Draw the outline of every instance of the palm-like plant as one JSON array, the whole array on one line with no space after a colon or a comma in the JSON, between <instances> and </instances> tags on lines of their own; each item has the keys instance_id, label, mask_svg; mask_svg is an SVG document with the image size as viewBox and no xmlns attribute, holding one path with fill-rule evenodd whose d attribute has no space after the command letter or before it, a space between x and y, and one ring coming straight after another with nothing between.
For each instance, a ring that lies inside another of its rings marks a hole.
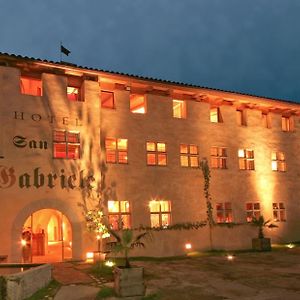
<instances>
[{"instance_id":1,"label":"palm-like plant","mask_svg":"<svg viewBox=\"0 0 300 300\"><path fill-rule=\"evenodd\" d=\"M263 239L264 237L264 230L263 232L264 227L272 228L277 227L279 227L276 225L271 223L271 220L269 220L265 221L263 216L259 216L259 218L256 218L254 217L251 222L252 225L258 227L258 237L259 239Z\"/></svg>"},{"instance_id":2,"label":"palm-like plant","mask_svg":"<svg viewBox=\"0 0 300 300\"><path fill-rule=\"evenodd\" d=\"M116 230L109 229L109 232L116 240L117 241L106 243L111 246L113 252L120 253L124 253L125 261L125 268L130 268L131 266L129 260L129 253L132 249L137 247L144 248L145 248L145 244L141 240L144 239L151 236L151 235L150 231L146 231L135 236L133 230L131 229L123 229L119 232L115 231Z\"/></svg>"}]
</instances>

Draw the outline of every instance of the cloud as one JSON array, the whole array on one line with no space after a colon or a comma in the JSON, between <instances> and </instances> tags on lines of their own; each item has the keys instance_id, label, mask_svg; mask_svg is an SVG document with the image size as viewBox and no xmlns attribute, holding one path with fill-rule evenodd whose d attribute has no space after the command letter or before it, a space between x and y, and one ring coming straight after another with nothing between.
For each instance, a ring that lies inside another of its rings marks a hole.
<instances>
[{"instance_id":1,"label":"cloud","mask_svg":"<svg viewBox=\"0 0 300 300\"><path fill-rule=\"evenodd\" d=\"M42 1L32 0L22 1L12 0L0 4L0 21L1 51L59 61L59 44L61 40L72 53L68 59L77 64L87 66L196 84L210 87L300 101L300 87L298 83L298 77L300 69L300 42L299 38L300 28L300 2L291 0L271 0L273 1L249 0L148 0L116 0L106 1L98 0L82 1L78 0L68 1Z\"/></svg>"}]
</instances>

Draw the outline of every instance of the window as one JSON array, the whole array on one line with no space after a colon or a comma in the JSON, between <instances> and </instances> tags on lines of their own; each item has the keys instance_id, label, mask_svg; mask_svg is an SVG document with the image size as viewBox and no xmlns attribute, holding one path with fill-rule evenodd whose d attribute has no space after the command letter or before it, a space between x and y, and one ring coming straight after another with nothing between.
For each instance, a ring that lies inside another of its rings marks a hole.
<instances>
[{"instance_id":1,"label":"window","mask_svg":"<svg viewBox=\"0 0 300 300\"><path fill-rule=\"evenodd\" d=\"M199 167L198 148L196 145L188 144L180 144L180 163L182 167L195 167L195 168Z\"/></svg>"},{"instance_id":2,"label":"window","mask_svg":"<svg viewBox=\"0 0 300 300\"><path fill-rule=\"evenodd\" d=\"M105 142L106 158L106 162L108 163L112 163L127 164L128 162L128 146L127 139L106 138Z\"/></svg>"},{"instance_id":3,"label":"window","mask_svg":"<svg viewBox=\"0 0 300 300\"><path fill-rule=\"evenodd\" d=\"M217 203L216 205L217 223L232 223L233 221L232 209L231 204L230 202L226 202L224 203Z\"/></svg>"},{"instance_id":4,"label":"window","mask_svg":"<svg viewBox=\"0 0 300 300\"><path fill-rule=\"evenodd\" d=\"M176 118L186 118L186 102L181 100L173 100L173 117Z\"/></svg>"},{"instance_id":5,"label":"window","mask_svg":"<svg viewBox=\"0 0 300 300\"><path fill-rule=\"evenodd\" d=\"M226 169L227 167L227 162L226 164L227 158L227 149L223 147L211 147L210 153L211 155L211 167L213 168Z\"/></svg>"},{"instance_id":6,"label":"window","mask_svg":"<svg viewBox=\"0 0 300 300\"><path fill-rule=\"evenodd\" d=\"M282 152L272 151L272 162L271 167L272 165L272 171L276 171L285 172L286 170L285 154Z\"/></svg>"},{"instance_id":7,"label":"window","mask_svg":"<svg viewBox=\"0 0 300 300\"><path fill-rule=\"evenodd\" d=\"M253 218L254 218L258 219L260 216L260 203L256 202L254 203L246 203L246 218L247 222L251 222Z\"/></svg>"},{"instance_id":8,"label":"window","mask_svg":"<svg viewBox=\"0 0 300 300\"><path fill-rule=\"evenodd\" d=\"M40 79L33 78L21 76L20 81L20 89L22 94L24 94L36 96L42 96L42 80Z\"/></svg>"},{"instance_id":9,"label":"window","mask_svg":"<svg viewBox=\"0 0 300 300\"><path fill-rule=\"evenodd\" d=\"M147 157L147 165L153 165L166 166L167 164L166 144L167 143L159 142L148 142L146 143Z\"/></svg>"},{"instance_id":10,"label":"window","mask_svg":"<svg viewBox=\"0 0 300 300\"><path fill-rule=\"evenodd\" d=\"M53 157L56 158L61 158L76 159L80 158L80 135L78 132L74 132L59 130L55 130L54 132L53 145Z\"/></svg>"},{"instance_id":11,"label":"window","mask_svg":"<svg viewBox=\"0 0 300 300\"><path fill-rule=\"evenodd\" d=\"M78 87L71 86L67 86L67 96L68 100L73 101L81 101L80 88Z\"/></svg>"},{"instance_id":12,"label":"window","mask_svg":"<svg viewBox=\"0 0 300 300\"><path fill-rule=\"evenodd\" d=\"M146 101L144 95L135 94L131 94L130 97L130 111L133 113L145 114L146 112Z\"/></svg>"},{"instance_id":13,"label":"window","mask_svg":"<svg viewBox=\"0 0 300 300\"><path fill-rule=\"evenodd\" d=\"M242 170L253 170L255 169L254 162L254 152L253 150L245 149L240 149L238 150L239 164L239 169Z\"/></svg>"},{"instance_id":14,"label":"window","mask_svg":"<svg viewBox=\"0 0 300 300\"><path fill-rule=\"evenodd\" d=\"M160 201L152 200L149 205L150 209L150 213L151 227L158 227L162 226L165 227L170 225L171 221L171 205L170 201L166 201L164 200Z\"/></svg>"},{"instance_id":15,"label":"window","mask_svg":"<svg viewBox=\"0 0 300 300\"><path fill-rule=\"evenodd\" d=\"M220 109L219 107L214 107L216 108L211 108L210 111L210 122L215 123L221 123L223 122Z\"/></svg>"},{"instance_id":16,"label":"window","mask_svg":"<svg viewBox=\"0 0 300 300\"><path fill-rule=\"evenodd\" d=\"M105 91L101 91L101 104L102 108L107 108L114 109L115 107L114 97L114 93L113 92Z\"/></svg>"},{"instance_id":17,"label":"window","mask_svg":"<svg viewBox=\"0 0 300 300\"><path fill-rule=\"evenodd\" d=\"M271 123L270 114L263 112L262 113L262 123L263 127L267 128L271 128Z\"/></svg>"},{"instance_id":18,"label":"window","mask_svg":"<svg viewBox=\"0 0 300 300\"><path fill-rule=\"evenodd\" d=\"M247 126L246 115L246 111L244 110L238 109L237 111L236 109L237 124L241 126Z\"/></svg>"},{"instance_id":19,"label":"window","mask_svg":"<svg viewBox=\"0 0 300 300\"><path fill-rule=\"evenodd\" d=\"M117 230L125 228L130 228L130 217L129 202L127 201L115 201L109 200L108 203L108 220L110 225L113 230Z\"/></svg>"},{"instance_id":20,"label":"window","mask_svg":"<svg viewBox=\"0 0 300 300\"><path fill-rule=\"evenodd\" d=\"M286 216L284 203L273 203L273 215L274 221L279 222L285 222L286 220Z\"/></svg>"},{"instance_id":21,"label":"window","mask_svg":"<svg viewBox=\"0 0 300 300\"><path fill-rule=\"evenodd\" d=\"M286 132L290 132L294 130L294 126L293 119L292 117L288 117L282 116L282 131Z\"/></svg>"}]
</instances>

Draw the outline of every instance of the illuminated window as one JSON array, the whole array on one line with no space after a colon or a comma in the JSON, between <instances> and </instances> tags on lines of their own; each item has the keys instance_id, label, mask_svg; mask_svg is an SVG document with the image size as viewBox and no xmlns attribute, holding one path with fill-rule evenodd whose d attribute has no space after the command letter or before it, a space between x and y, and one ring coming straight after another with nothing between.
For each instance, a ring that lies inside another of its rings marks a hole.
<instances>
[{"instance_id":1,"label":"illuminated window","mask_svg":"<svg viewBox=\"0 0 300 300\"><path fill-rule=\"evenodd\" d=\"M109 200L108 203L108 220L110 225L113 230L116 230L126 228L130 228L130 217L129 202L127 201L115 201Z\"/></svg>"},{"instance_id":2,"label":"illuminated window","mask_svg":"<svg viewBox=\"0 0 300 300\"><path fill-rule=\"evenodd\" d=\"M167 143L159 142L148 142L146 143L147 157L147 165L151 165L166 166L167 164L166 144Z\"/></svg>"},{"instance_id":3,"label":"illuminated window","mask_svg":"<svg viewBox=\"0 0 300 300\"><path fill-rule=\"evenodd\" d=\"M171 221L171 205L170 201L166 201L164 200L160 201L152 200L149 204L150 209L151 227L155 227L166 226L170 225Z\"/></svg>"},{"instance_id":4,"label":"illuminated window","mask_svg":"<svg viewBox=\"0 0 300 300\"><path fill-rule=\"evenodd\" d=\"M284 203L273 203L273 215L274 221L279 222L285 222L286 220L286 212L285 208Z\"/></svg>"},{"instance_id":5,"label":"illuminated window","mask_svg":"<svg viewBox=\"0 0 300 300\"><path fill-rule=\"evenodd\" d=\"M146 112L146 101L144 95L135 94L131 94L130 97L130 111L133 113L145 114Z\"/></svg>"},{"instance_id":6,"label":"illuminated window","mask_svg":"<svg viewBox=\"0 0 300 300\"><path fill-rule=\"evenodd\" d=\"M236 111L237 124L241 126L247 126L246 113L246 111L244 110L239 109L237 110Z\"/></svg>"},{"instance_id":7,"label":"illuminated window","mask_svg":"<svg viewBox=\"0 0 300 300\"><path fill-rule=\"evenodd\" d=\"M22 94L24 94L36 96L42 96L42 80L40 79L33 78L22 76L20 78L20 89Z\"/></svg>"},{"instance_id":8,"label":"illuminated window","mask_svg":"<svg viewBox=\"0 0 300 300\"><path fill-rule=\"evenodd\" d=\"M239 165L239 169L242 170L253 170L255 169L254 162L254 152L253 150L245 149L239 149L238 151Z\"/></svg>"},{"instance_id":9,"label":"illuminated window","mask_svg":"<svg viewBox=\"0 0 300 300\"><path fill-rule=\"evenodd\" d=\"M73 101L81 101L80 92L80 88L78 87L68 86L67 89L67 96L68 100Z\"/></svg>"},{"instance_id":10,"label":"illuminated window","mask_svg":"<svg viewBox=\"0 0 300 300\"><path fill-rule=\"evenodd\" d=\"M270 114L263 112L262 113L262 123L263 127L267 128L271 128L271 123Z\"/></svg>"},{"instance_id":11,"label":"illuminated window","mask_svg":"<svg viewBox=\"0 0 300 300\"><path fill-rule=\"evenodd\" d=\"M272 151L272 171L276 171L285 172L286 170L285 154L282 152Z\"/></svg>"},{"instance_id":12,"label":"illuminated window","mask_svg":"<svg viewBox=\"0 0 300 300\"><path fill-rule=\"evenodd\" d=\"M127 164L128 162L128 146L127 139L106 138L105 142L106 158L106 162L108 163L112 163Z\"/></svg>"},{"instance_id":13,"label":"illuminated window","mask_svg":"<svg viewBox=\"0 0 300 300\"><path fill-rule=\"evenodd\" d=\"M294 130L294 124L293 119L292 117L288 117L282 116L282 131L286 132L290 132Z\"/></svg>"},{"instance_id":14,"label":"illuminated window","mask_svg":"<svg viewBox=\"0 0 300 300\"><path fill-rule=\"evenodd\" d=\"M211 167L213 168L226 169L227 167L227 149L223 147L211 147L210 153L211 155Z\"/></svg>"},{"instance_id":15,"label":"illuminated window","mask_svg":"<svg viewBox=\"0 0 300 300\"><path fill-rule=\"evenodd\" d=\"M247 222L251 222L253 218L254 218L258 219L260 216L260 203L256 202L252 203L246 203L246 218Z\"/></svg>"},{"instance_id":16,"label":"illuminated window","mask_svg":"<svg viewBox=\"0 0 300 300\"><path fill-rule=\"evenodd\" d=\"M180 144L180 163L182 167L195 167L195 168L199 167L198 148L198 146L190 144Z\"/></svg>"},{"instance_id":17,"label":"illuminated window","mask_svg":"<svg viewBox=\"0 0 300 300\"><path fill-rule=\"evenodd\" d=\"M173 100L173 117L176 118L186 118L186 102L181 100Z\"/></svg>"},{"instance_id":18,"label":"illuminated window","mask_svg":"<svg viewBox=\"0 0 300 300\"><path fill-rule=\"evenodd\" d=\"M61 130L55 130L54 132L53 143L53 157L56 158L61 158L76 159L80 158L80 134L77 132L73 132Z\"/></svg>"},{"instance_id":19,"label":"illuminated window","mask_svg":"<svg viewBox=\"0 0 300 300\"><path fill-rule=\"evenodd\" d=\"M114 109L115 107L114 97L114 93L113 92L105 91L101 91L101 104L102 108L107 108Z\"/></svg>"},{"instance_id":20,"label":"illuminated window","mask_svg":"<svg viewBox=\"0 0 300 300\"><path fill-rule=\"evenodd\" d=\"M216 205L217 223L231 223L233 222L232 207L230 202L227 202L223 203L217 203Z\"/></svg>"},{"instance_id":21,"label":"illuminated window","mask_svg":"<svg viewBox=\"0 0 300 300\"><path fill-rule=\"evenodd\" d=\"M210 122L215 123L219 123L223 122L220 109L219 107L214 107L216 108L211 108L210 111Z\"/></svg>"}]
</instances>

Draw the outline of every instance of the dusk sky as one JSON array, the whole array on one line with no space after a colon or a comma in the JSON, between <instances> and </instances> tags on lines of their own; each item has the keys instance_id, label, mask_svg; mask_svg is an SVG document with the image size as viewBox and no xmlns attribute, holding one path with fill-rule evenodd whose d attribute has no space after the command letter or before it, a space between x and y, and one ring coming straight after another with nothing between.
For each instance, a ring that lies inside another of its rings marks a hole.
<instances>
[{"instance_id":1,"label":"dusk sky","mask_svg":"<svg viewBox=\"0 0 300 300\"><path fill-rule=\"evenodd\" d=\"M208 87L295 101L300 102L300 0L109 0L105 1L101 0L0 0L0 52L4 52L50 60L59 61L60 57L59 49L61 40L64 46L70 50L71 54L63 59L78 65L199 85Z\"/></svg>"}]
</instances>

